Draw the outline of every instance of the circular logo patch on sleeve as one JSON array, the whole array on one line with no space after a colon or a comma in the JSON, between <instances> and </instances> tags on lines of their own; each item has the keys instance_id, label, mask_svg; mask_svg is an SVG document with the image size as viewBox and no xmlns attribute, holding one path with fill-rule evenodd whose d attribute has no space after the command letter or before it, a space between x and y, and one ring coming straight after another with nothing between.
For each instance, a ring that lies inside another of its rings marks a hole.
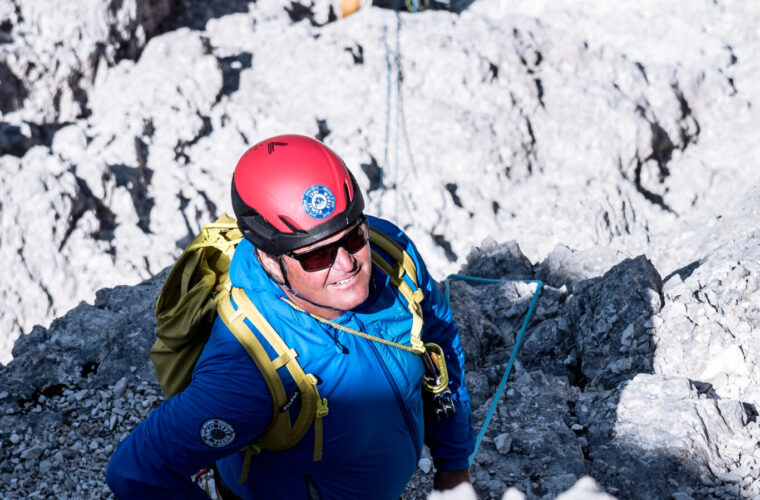
<instances>
[{"instance_id":1,"label":"circular logo patch on sleeve","mask_svg":"<svg viewBox=\"0 0 760 500\"><path fill-rule=\"evenodd\" d=\"M335 197L331 190L325 186L321 185L313 185L305 191L302 200L302 205L307 214L316 219L323 219L329 217L334 211L336 203Z\"/></svg>"},{"instance_id":2,"label":"circular logo patch on sleeve","mask_svg":"<svg viewBox=\"0 0 760 500\"><path fill-rule=\"evenodd\" d=\"M219 448L227 446L234 442L237 436L237 432L233 426L228 422L217 418L213 418L205 420L200 428L200 436L202 441L208 446L214 448Z\"/></svg>"}]
</instances>

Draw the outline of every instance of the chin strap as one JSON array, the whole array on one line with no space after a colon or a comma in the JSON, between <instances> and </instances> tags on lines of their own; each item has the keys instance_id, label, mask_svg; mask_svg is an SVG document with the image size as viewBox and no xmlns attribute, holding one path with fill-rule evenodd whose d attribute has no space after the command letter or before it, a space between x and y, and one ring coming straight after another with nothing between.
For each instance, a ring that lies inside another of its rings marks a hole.
<instances>
[{"instance_id":1,"label":"chin strap","mask_svg":"<svg viewBox=\"0 0 760 500\"><path fill-rule=\"evenodd\" d=\"M279 265L284 280L281 280L272 274L262 265L262 267L269 277L273 281L286 291L298 298L318 307L340 312L345 312L342 310L331 306L320 304L309 299L298 293L290 286L286 268L283 261L282 256L277 256L276 259Z\"/></svg>"}]
</instances>

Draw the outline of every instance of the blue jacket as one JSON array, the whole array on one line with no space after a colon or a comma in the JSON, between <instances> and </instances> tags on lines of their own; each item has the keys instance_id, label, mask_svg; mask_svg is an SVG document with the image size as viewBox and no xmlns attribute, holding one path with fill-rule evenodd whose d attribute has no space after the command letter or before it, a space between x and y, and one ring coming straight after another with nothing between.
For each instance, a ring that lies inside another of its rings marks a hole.
<instances>
[{"instance_id":1,"label":"blue jacket","mask_svg":"<svg viewBox=\"0 0 760 500\"><path fill-rule=\"evenodd\" d=\"M398 499L418 463L424 438L439 469L466 470L473 443L469 397L464 386L463 351L450 310L410 240L393 224L370 216L370 224L398 242L413 257L418 269L418 283L425 293L423 341L439 343L446 355L456 414L442 422L424 412L420 384L425 371L418 355L352 335L316 321L280 300L283 292L263 271L248 240L239 243L229 270L232 284L243 289L286 343L295 349L304 371L318 376L320 396L328 399L329 414L323 419L323 460L313 462L313 429L293 448L278 452L264 451L252 458L248 480L238 485L244 454L239 450L263 432L272 418L271 397L263 378L246 351L218 317L186 390L164 401L119 445L110 462L106 480L118 498L208 498L189 476L215 461L224 482L242 499L307 498L307 481L316 487L323 499ZM367 301L334 320L348 327L408 345L412 314L386 275L376 267L373 271L374 286ZM283 378L288 395L294 384Z\"/></svg>"}]
</instances>

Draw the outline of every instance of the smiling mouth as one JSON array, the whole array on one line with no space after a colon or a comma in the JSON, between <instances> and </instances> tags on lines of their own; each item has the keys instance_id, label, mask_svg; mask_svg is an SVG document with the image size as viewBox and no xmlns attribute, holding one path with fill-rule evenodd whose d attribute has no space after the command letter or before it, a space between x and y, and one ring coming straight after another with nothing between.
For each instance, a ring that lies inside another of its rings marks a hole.
<instances>
[{"instance_id":1,"label":"smiling mouth","mask_svg":"<svg viewBox=\"0 0 760 500\"><path fill-rule=\"evenodd\" d=\"M330 286L339 287L344 287L355 281L355 280L359 273L357 272L351 276L350 277L340 281L334 283Z\"/></svg>"}]
</instances>

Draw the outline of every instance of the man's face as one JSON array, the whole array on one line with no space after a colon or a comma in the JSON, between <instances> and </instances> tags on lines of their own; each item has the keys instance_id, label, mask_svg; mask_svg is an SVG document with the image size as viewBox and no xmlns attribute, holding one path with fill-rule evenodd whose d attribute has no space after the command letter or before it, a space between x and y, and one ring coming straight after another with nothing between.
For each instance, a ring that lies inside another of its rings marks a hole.
<instances>
[{"instance_id":1,"label":"man's face","mask_svg":"<svg viewBox=\"0 0 760 500\"><path fill-rule=\"evenodd\" d=\"M305 271L298 260L288 255L281 256L291 288L297 293L308 300L343 311L350 310L365 301L369 293L369 282L371 270L371 255L370 246L367 242L356 253L351 253L343 246L339 247L333 264L325 269L317 271ZM365 221L359 224L353 224L344 230L311 245L294 250L293 254L300 255L340 240L359 225L365 233L369 230L368 225ZM315 306L307 301L300 300L296 297L290 297L294 302L307 311L332 320L339 316L341 312Z\"/></svg>"}]
</instances>

